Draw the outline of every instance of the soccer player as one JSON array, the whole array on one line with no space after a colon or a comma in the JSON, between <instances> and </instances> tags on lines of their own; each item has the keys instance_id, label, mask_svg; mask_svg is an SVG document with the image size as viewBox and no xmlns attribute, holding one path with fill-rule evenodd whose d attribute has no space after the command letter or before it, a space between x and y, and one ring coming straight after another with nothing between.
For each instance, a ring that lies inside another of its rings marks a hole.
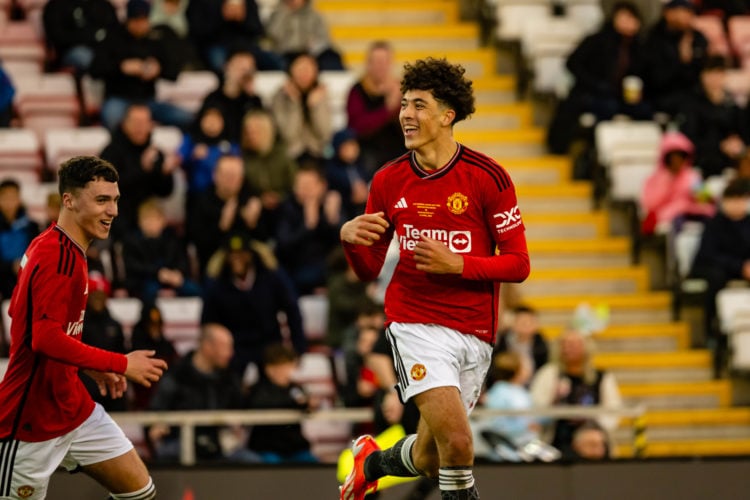
<instances>
[{"instance_id":1,"label":"soccer player","mask_svg":"<svg viewBox=\"0 0 750 500\"><path fill-rule=\"evenodd\" d=\"M158 380L166 367L166 362L152 357L155 352L142 350L123 355L88 346L81 341L88 291L86 249L94 238L107 238L113 219L117 216L119 195L117 170L110 164L96 157L76 157L64 162L59 171L59 191L63 201L58 221L32 241L22 258L19 279L10 302L11 345L8 369L0 388L0 498L41 499L45 498L50 476L60 464L70 471L82 470L109 490L112 499L146 500L155 498L155 487L145 466L122 431L100 405L94 403L77 374L82 369L96 381L102 394L120 397L124 394L128 379L146 386Z\"/></svg>"},{"instance_id":2,"label":"soccer player","mask_svg":"<svg viewBox=\"0 0 750 500\"><path fill-rule=\"evenodd\" d=\"M374 176L365 213L343 224L340 234L347 257L360 278L368 282L378 275L394 232L400 249L400 259L386 293L387 332L399 381L396 387L403 402L413 397L421 413L417 434L405 437L392 448L380 451L372 436L361 436L353 444L354 467L341 489L341 500L359 500L377 488L378 479L386 475L438 477L442 499L479 499L473 476L473 444L467 415L476 403L490 362L497 324L500 282L521 282L528 276L530 269L525 233L512 182L507 172L492 159L459 143L453 137L453 126L474 112L473 84L464 77L464 69L443 59L428 58L406 65L401 87L403 97L399 117L408 153L386 164Z\"/></svg>"}]
</instances>

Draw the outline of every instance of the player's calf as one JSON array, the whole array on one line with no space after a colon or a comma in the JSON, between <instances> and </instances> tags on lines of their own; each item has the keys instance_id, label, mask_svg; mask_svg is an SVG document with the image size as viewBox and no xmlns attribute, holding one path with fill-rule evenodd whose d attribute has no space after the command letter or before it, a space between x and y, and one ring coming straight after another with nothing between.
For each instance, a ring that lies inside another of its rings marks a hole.
<instances>
[{"instance_id":1,"label":"player's calf","mask_svg":"<svg viewBox=\"0 0 750 500\"><path fill-rule=\"evenodd\" d=\"M156 489L152 479L150 477L148 484L143 488L133 492L125 493L110 493L110 496L108 500L154 500L156 497Z\"/></svg>"}]
</instances>

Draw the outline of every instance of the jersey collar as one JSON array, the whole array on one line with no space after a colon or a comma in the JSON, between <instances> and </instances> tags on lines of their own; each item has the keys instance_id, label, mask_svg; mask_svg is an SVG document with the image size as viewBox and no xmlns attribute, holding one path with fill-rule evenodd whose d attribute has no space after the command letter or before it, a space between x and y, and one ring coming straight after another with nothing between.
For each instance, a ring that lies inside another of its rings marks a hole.
<instances>
[{"instance_id":1,"label":"jersey collar","mask_svg":"<svg viewBox=\"0 0 750 500\"><path fill-rule=\"evenodd\" d=\"M446 174L455 166L463 151L463 146L459 143L457 143L457 147L455 152L451 159L440 169L433 171L428 171L422 168L418 163L416 157L416 152L412 151L409 157L411 167L415 174L419 177L427 180L440 178Z\"/></svg>"},{"instance_id":2,"label":"jersey collar","mask_svg":"<svg viewBox=\"0 0 750 500\"><path fill-rule=\"evenodd\" d=\"M67 232L57 225L57 223L53 223L53 229L58 231L68 239L69 239L74 246L77 247L84 257L86 256L86 250L73 239Z\"/></svg>"}]
</instances>

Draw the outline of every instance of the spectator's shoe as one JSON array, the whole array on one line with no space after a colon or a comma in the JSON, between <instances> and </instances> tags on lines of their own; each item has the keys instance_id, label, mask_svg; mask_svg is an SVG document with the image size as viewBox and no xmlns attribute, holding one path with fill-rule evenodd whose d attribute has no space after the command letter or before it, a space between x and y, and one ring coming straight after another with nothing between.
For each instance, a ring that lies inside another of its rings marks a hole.
<instances>
[{"instance_id":1,"label":"spectator's shoe","mask_svg":"<svg viewBox=\"0 0 750 500\"><path fill-rule=\"evenodd\" d=\"M340 488L340 500L364 500L366 494L372 493L377 490L378 481L367 482L364 471L364 466L366 458L374 452L380 450L380 448L373 437L369 435L362 435L353 442L352 448L353 458L353 469L347 477L344 483Z\"/></svg>"}]
</instances>

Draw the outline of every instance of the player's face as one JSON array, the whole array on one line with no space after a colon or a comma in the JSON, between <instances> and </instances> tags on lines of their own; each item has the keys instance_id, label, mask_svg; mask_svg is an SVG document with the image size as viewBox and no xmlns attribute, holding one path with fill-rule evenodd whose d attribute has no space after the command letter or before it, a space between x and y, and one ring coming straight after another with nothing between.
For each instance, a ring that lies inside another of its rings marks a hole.
<instances>
[{"instance_id":1,"label":"player's face","mask_svg":"<svg viewBox=\"0 0 750 500\"><path fill-rule=\"evenodd\" d=\"M450 127L452 110L450 110L436 100L430 91L424 90L408 90L402 98L399 118L405 140L406 149L420 149L436 141L443 133L446 127Z\"/></svg>"},{"instance_id":2,"label":"player's face","mask_svg":"<svg viewBox=\"0 0 750 500\"><path fill-rule=\"evenodd\" d=\"M76 224L86 240L90 241L94 239L106 239L109 235L112 222L118 214L118 209L117 205L120 195L117 183L99 178L90 182L83 188L74 193L65 193L64 203L73 213Z\"/></svg>"}]
</instances>

